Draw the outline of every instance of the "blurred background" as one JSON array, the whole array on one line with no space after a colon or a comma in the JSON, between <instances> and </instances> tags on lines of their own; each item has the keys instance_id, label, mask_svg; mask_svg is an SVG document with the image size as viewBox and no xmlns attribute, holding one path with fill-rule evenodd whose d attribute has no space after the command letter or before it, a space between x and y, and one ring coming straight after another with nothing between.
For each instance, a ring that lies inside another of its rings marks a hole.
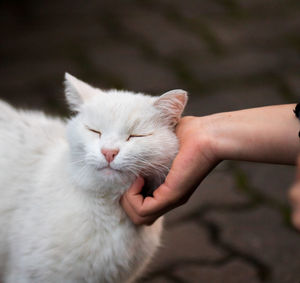
<instances>
[{"instance_id":1,"label":"blurred background","mask_svg":"<svg viewBox=\"0 0 300 283\"><path fill-rule=\"evenodd\" d=\"M73 1L67 0L38 1L34 0L1 0L0 5L0 97L16 106L43 110L52 115L68 116L63 93L63 76L66 71L98 87L125 89L140 91L157 95L174 88L181 88L190 92L190 98L186 114L199 115L259 106L297 102L300 96L300 1L296 0L150 0ZM294 167L235 162L224 162L205 180L188 204L167 215L162 247L141 282L177 282L230 283L251 282L300 283L300 234L293 230L290 224L287 190L292 182L294 175Z\"/></svg>"}]
</instances>

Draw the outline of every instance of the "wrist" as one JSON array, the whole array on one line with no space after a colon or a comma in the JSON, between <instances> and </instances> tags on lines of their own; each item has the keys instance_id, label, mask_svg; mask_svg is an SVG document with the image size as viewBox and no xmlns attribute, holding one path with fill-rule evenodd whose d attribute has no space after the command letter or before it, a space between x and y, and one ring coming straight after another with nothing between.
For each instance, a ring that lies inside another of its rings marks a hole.
<instances>
[{"instance_id":1,"label":"wrist","mask_svg":"<svg viewBox=\"0 0 300 283\"><path fill-rule=\"evenodd\" d=\"M221 136L220 125L224 122L223 117L223 113L217 113L219 114L214 114L206 116L198 117L193 117L197 124L197 129L199 129L197 139L197 146L198 150L196 150L202 154L205 153L206 159L216 164L220 162L225 159L224 156L224 150L223 145L225 144L221 140Z\"/></svg>"},{"instance_id":2,"label":"wrist","mask_svg":"<svg viewBox=\"0 0 300 283\"><path fill-rule=\"evenodd\" d=\"M228 133L228 126L233 122L230 122L231 116L231 112L225 112L223 113L218 113L203 117L203 121L205 124L205 132L211 149L210 151L213 158L219 162L223 160L232 159L233 151L237 147L233 145L238 142L234 139L232 135Z\"/></svg>"}]
</instances>

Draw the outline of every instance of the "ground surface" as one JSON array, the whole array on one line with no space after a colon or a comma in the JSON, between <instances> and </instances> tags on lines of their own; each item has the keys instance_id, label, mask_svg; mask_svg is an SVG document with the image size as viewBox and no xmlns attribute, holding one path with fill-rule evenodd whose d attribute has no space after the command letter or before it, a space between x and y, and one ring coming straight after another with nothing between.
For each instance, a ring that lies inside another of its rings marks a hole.
<instances>
[{"instance_id":1,"label":"ground surface","mask_svg":"<svg viewBox=\"0 0 300 283\"><path fill-rule=\"evenodd\" d=\"M73 1L62 0L42 1L7 1L0 1L0 97L18 106L43 109L52 114L67 115L62 86L63 73L67 71L98 86L109 88L114 87L159 94L174 87L189 90L190 98L187 114L199 115L265 105L296 102L300 96L300 5L298 0L211 0L201 1L191 0ZM158 283L162 282L247 283L269 282L280 283L300 283L300 235L289 226L289 211L286 192L294 176L293 167L232 162L228 162L220 165L203 183L188 204L172 212L167 216L162 248L155 258L147 276L141 282Z\"/></svg>"}]
</instances>

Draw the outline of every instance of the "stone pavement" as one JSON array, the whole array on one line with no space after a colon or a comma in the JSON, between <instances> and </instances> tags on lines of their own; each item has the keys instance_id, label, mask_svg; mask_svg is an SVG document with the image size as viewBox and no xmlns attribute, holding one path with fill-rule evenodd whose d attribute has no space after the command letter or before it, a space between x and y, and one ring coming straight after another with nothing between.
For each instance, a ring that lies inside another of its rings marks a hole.
<instances>
[{"instance_id":1,"label":"stone pavement","mask_svg":"<svg viewBox=\"0 0 300 283\"><path fill-rule=\"evenodd\" d=\"M93 84L106 88L122 88L156 94L175 88L183 88L190 92L190 100L186 114L201 115L250 107L295 102L300 98L300 2L296 0L208 0L204 1L188 0L127 0L95 1L63 0L41 1L4 0L0 2L0 97L18 106L43 109L52 114L67 115L63 94L62 80L65 70ZM167 215L163 245L141 282L158 283L162 282L245 283L271 282L278 283L300 283L300 234L292 229L289 219L290 212L286 192L293 179L294 167L236 162L223 162L201 185L188 204Z\"/></svg>"}]
</instances>

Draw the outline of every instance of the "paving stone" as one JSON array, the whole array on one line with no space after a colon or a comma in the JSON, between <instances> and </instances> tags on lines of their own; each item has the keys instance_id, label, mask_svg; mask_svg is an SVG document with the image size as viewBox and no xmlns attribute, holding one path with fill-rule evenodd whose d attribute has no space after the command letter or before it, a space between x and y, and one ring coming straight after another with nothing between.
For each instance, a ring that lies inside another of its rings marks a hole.
<instances>
[{"instance_id":1,"label":"paving stone","mask_svg":"<svg viewBox=\"0 0 300 283\"><path fill-rule=\"evenodd\" d=\"M151 266L148 269L152 275L151 278L158 273L159 274L161 270L165 270L170 273L182 268L186 268L190 266L194 267L193 261L199 267L224 257L225 255L223 251L213 246L210 242L205 229L192 222L187 222L165 229L162 240L162 246L159 250L154 259Z\"/></svg>"},{"instance_id":2,"label":"paving stone","mask_svg":"<svg viewBox=\"0 0 300 283\"><path fill-rule=\"evenodd\" d=\"M215 267L200 267L202 268L194 267L180 268L176 273L184 282L189 283L209 282L210 283L238 283L245 282L245 278L247 278L247 283L256 283L260 282L256 275L255 270L250 266L239 260L227 263L217 268Z\"/></svg>"},{"instance_id":3,"label":"paving stone","mask_svg":"<svg viewBox=\"0 0 300 283\"><path fill-rule=\"evenodd\" d=\"M279 213L268 208L262 207L248 212L236 213L212 213L206 217L207 219L217 224L221 229L221 233L222 241L230 245L235 249L244 254L252 256L270 268L271 276L268 280L275 283L293 283L300 279L298 273L300 261L300 235L292 230L282 225L282 222Z\"/></svg>"},{"instance_id":4,"label":"paving stone","mask_svg":"<svg viewBox=\"0 0 300 283\"><path fill-rule=\"evenodd\" d=\"M60 0L62 1L53 1L49 3L35 3L34 7L31 7L34 9L35 13L43 17L52 16L72 16L77 15L75 16L80 16L80 20L83 17L87 17L94 18L97 14L98 10L106 6L107 5L104 1L100 1L92 0L87 3L84 3L85 5L80 1ZM114 1L120 4L123 2L121 1Z\"/></svg>"},{"instance_id":5,"label":"paving stone","mask_svg":"<svg viewBox=\"0 0 300 283\"><path fill-rule=\"evenodd\" d=\"M158 65L145 60L139 50L125 43L123 44L117 43L119 44L112 45L102 49L103 52L99 52L99 49L95 48L90 50L90 59L96 68L104 69L122 78L126 84L126 87L131 90L150 92L156 94L160 94L165 91L180 87L175 77L163 66Z\"/></svg>"},{"instance_id":6,"label":"paving stone","mask_svg":"<svg viewBox=\"0 0 300 283\"><path fill-rule=\"evenodd\" d=\"M187 6L187 2L185 2L178 0L162 0L158 1L151 1L152 3L155 2L155 4L151 4L165 9L166 10L167 10L169 6L170 12L174 10L178 13L183 17L208 17L218 16L226 14L226 7L225 7L216 1L189 1Z\"/></svg>"},{"instance_id":7,"label":"paving stone","mask_svg":"<svg viewBox=\"0 0 300 283\"><path fill-rule=\"evenodd\" d=\"M290 1L289 5L287 5L287 1L282 0L276 1L269 0L263 1L256 0L252 1L243 0L239 0L238 3L241 8L249 13L256 13L263 14L263 11L268 11L267 15L270 15L282 13L285 11L290 12L290 8L292 4L292 1Z\"/></svg>"},{"instance_id":8,"label":"paving stone","mask_svg":"<svg viewBox=\"0 0 300 283\"><path fill-rule=\"evenodd\" d=\"M17 26L9 27L0 31L5 34L6 40L1 45L1 52L6 52L12 54L11 58L15 60L19 58L23 59L40 57L42 59L44 59L55 56L63 57L68 56L68 51L67 44L72 44L73 48L88 42L92 45L95 42L104 40L107 35L97 19L93 21L90 19L84 22L70 22L62 20L56 20L54 22L52 17L52 21L46 21L42 24L36 25L32 29L32 25L16 24ZM26 53L21 54L18 52L20 44Z\"/></svg>"},{"instance_id":9,"label":"paving stone","mask_svg":"<svg viewBox=\"0 0 300 283\"><path fill-rule=\"evenodd\" d=\"M245 83L238 86L237 85L233 86L219 85L217 89L211 93L207 94L206 92L195 93L195 92L190 93L189 102L190 102L187 106L187 113L191 115L202 116L220 112L224 112L250 108L255 107L260 107L270 105L283 104L287 101L279 94L277 89L272 85L261 81L256 83L254 82L249 85Z\"/></svg>"},{"instance_id":10,"label":"paving stone","mask_svg":"<svg viewBox=\"0 0 300 283\"><path fill-rule=\"evenodd\" d=\"M61 86L64 79L64 71L75 72L79 70L75 64L70 61L66 60L43 60L42 62L34 61L26 61L28 60L22 62L22 68L18 68L18 64L12 64L4 69L0 71L0 76L3 78L0 82L0 88L10 90L14 89L20 91L25 87L29 85L34 85L44 81L51 82L54 78L55 80L59 79L60 83L59 87Z\"/></svg>"},{"instance_id":11,"label":"paving stone","mask_svg":"<svg viewBox=\"0 0 300 283\"><path fill-rule=\"evenodd\" d=\"M174 280L167 277L168 276L160 275L162 276L157 276L154 278L147 278L147 280L146 280L143 278L142 278L137 282L142 283L146 282L153 283L173 283L174 281Z\"/></svg>"},{"instance_id":12,"label":"paving stone","mask_svg":"<svg viewBox=\"0 0 300 283\"><path fill-rule=\"evenodd\" d=\"M246 77L250 78L258 75L262 77L266 74L277 71L281 67L285 65L289 65L289 67L293 65L300 65L300 61L295 54L289 53L282 54L278 57L278 53L267 50L263 52L253 51L251 52L235 53L222 58L217 58L212 56L203 58L205 57L201 53L196 57L190 57L186 62L196 77L203 82L208 83L216 83L220 80L223 81L231 79L240 80Z\"/></svg>"},{"instance_id":13,"label":"paving stone","mask_svg":"<svg viewBox=\"0 0 300 283\"><path fill-rule=\"evenodd\" d=\"M299 74L296 73L298 72L292 72L288 74L283 75L285 76L284 77L293 94L294 101L292 101L292 104L293 103L298 101L300 97L300 78ZM287 102L291 102L291 101L287 101Z\"/></svg>"},{"instance_id":14,"label":"paving stone","mask_svg":"<svg viewBox=\"0 0 300 283\"><path fill-rule=\"evenodd\" d=\"M177 208L167 214L167 224L176 225L177 222L191 214L205 207L205 209L209 210L220 207L220 209L224 208L225 210L231 206L236 206L246 204L249 199L235 189L235 181L231 173L216 170L209 175L197 189L186 204L182 206Z\"/></svg>"},{"instance_id":15,"label":"paving stone","mask_svg":"<svg viewBox=\"0 0 300 283\"><path fill-rule=\"evenodd\" d=\"M300 9L296 9L289 12L287 16L276 17L272 18L262 11L261 17L243 20L234 18L219 18L209 22L211 28L224 45L228 47L228 49L235 52L242 49L253 49L264 48L270 50L270 51L276 49L276 46L288 46L287 35L297 34L297 30L299 30L300 22L299 17ZM260 10L256 10L257 13Z\"/></svg>"},{"instance_id":16,"label":"paving stone","mask_svg":"<svg viewBox=\"0 0 300 283\"><path fill-rule=\"evenodd\" d=\"M288 191L290 187L294 180L295 174L295 166L279 165L264 164L245 162L239 162L238 165L243 171L243 172L249 181L250 182L249 187L252 187L259 192L260 192L271 199L275 199L280 203L287 205L289 205L288 196Z\"/></svg>"},{"instance_id":17,"label":"paving stone","mask_svg":"<svg viewBox=\"0 0 300 283\"><path fill-rule=\"evenodd\" d=\"M123 16L122 21L123 25L137 36L147 41L148 44L151 44L151 48L153 48L162 56L168 56L173 55L182 56L182 52L188 52L190 56L206 51L206 47L202 40L193 33L188 31L181 26L183 25L175 25L162 15L156 11L151 11L151 9L132 9Z\"/></svg>"}]
</instances>

